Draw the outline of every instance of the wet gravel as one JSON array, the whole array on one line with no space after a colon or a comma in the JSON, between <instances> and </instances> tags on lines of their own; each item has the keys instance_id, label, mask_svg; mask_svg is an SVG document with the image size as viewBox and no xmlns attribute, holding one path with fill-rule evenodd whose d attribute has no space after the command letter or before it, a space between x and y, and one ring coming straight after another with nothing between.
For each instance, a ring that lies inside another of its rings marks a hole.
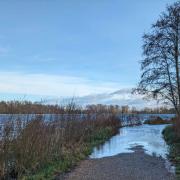
<instances>
[{"instance_id":1,"label":"wet gravel","mask_svg":"<svg viewBox=\"0 0 180 180\"><path fill-rule=\"evenodd\" d=\"M71 172L62 176L57 177L56 179L59 180L175 180L175 175L171 173L166 169L165 164L165 160L159 157L152 156L145 154L143 148L140 146L138 146L134 148L133 147L134 153L125 153L110 157L107 157L99 159L88 159L83 161Z\"/></svg>"}]
</instances>

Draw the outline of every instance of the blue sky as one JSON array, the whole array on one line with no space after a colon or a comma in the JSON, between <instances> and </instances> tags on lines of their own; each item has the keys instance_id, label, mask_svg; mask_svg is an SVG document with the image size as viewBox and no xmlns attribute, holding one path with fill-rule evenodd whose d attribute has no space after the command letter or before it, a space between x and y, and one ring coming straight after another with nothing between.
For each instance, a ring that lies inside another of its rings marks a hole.
<instances>
[{"instance_id":1,"label":"blue sky","mask_svg":"<svg viewBox=\"0 0 180 180\"><path fill-rule=\"evenodd\" d=\"M88 0L33 0L29 1L25 0L5 0L0 1L0 57L1 61L0 70L0 99L13 99L27 97L34 99L49 97L85 96L91 94L108 93L121 89L134 87L137 83L140 77L140 66L139 62L142 58L142 34L149 31L151 25L158 17L160 13L165 10L166 4L175 2L171 0Z\"/></svg>"}]
</instances>

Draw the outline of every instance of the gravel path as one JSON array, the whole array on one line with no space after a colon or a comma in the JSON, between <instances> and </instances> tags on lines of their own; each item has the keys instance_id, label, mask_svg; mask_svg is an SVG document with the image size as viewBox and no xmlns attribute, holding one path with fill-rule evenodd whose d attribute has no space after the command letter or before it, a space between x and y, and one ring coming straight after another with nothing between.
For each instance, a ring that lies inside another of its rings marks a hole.
<instances>
[{"instance_id":1,"label":"gravel path","mask_svg":"<svg viewBox=\"0 0 180 180\"><path fill-rule=\"evenodd\" d=\"M164 160L161 158L156 157L145 154L144 151L141 146L138 146L132 149L136 152L132 153L128 153L120 154L115 156L98 159L88 159L83 161L71 172L62 177L56 178L59 180L61 179L66 180L175 180L175 178L173 174L169 173L165 166Z\"/></svg>"}]
</instances>

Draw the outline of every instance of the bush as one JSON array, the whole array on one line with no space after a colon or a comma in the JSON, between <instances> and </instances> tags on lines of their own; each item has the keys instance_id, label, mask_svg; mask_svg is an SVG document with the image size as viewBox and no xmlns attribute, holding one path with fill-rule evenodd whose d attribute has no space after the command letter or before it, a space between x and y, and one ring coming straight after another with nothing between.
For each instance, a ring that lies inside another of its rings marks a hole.
<instances>
[{"instance_id":1,"label":"bush","mask_svg":"<svg viewBox=\"0 0 180 180\"><path fill-rule=\"evenodd\" d=\"M164 136L165 141L169 144L175 143L177 141L177 137L173 126L167 126L162 132L162 133Z\"/></svg>"},{"instance_id":2,"label":"bush","mask_svg":"<svg viewBox=\"0 0 180 180\"><path fill-rule=\"evenodd\" d=\"M176 125L175 124L171 126L168 126L164 129L162 133L164 137L165 140L169 146L169 156L170 160L174 163L176 167L176 171L177 179L180 179L180 138L177 134L176 131L176 127L175 127Z\"/></svg>"},{"instance_id":3,"label":"bush","mask_svg":"<svg viewBox=\"0 0 180 180\"><path fill-rule=\"evenodd\" d=\"M145 124L154 125L167 124L172 124L172 120L164 120L160 117L157 117L154 119L147 120L143 123Z\"/></svg>"}]
</instances>

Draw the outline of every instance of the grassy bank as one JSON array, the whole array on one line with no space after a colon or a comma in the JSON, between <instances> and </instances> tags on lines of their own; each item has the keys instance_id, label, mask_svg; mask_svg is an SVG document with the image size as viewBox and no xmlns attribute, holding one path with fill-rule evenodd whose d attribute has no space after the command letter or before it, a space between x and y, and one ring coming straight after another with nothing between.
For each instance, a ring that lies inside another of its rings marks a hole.
<instances>
[{"instance_id":1,"label":"grassy bank","mask_svg":"<svg viewBox=\"0 0 180 180\"><path fill-rule=\"evenodd\" d=\"M28 176L25 176L24 179L35 179L33 180L40 179L50 179L53 177L58 176L65 172L67 172L76 165L77 165L78 162L84 159L89 155L92 153L93 147L97 146L103 143L115 134L114 129L111 127L107 128L109 127L101 129L101 130L90 137L89 140L82 145L77 145L79 146L74 149L75 150L73 153L71 152L67 154L59 161L58 160L48 164L43 168L38 171L37 172L36 174Z\"/></svg>"},{"instance_id":2,"label":"grassy bank","mask_svg":"<svg viewBox=\"0 0 180 180\"><path fill-rule=\"evenodd\" d=\"M163 133L162 131L165 140L169 146L169 157L170 161L172 161L176 168L176 171L177 179L180 179L180 138L177 134L175 130L175 127L172 125L168 126L163 130Z\"/></svg>"},{"instance_id":3,"label":"grassy bank","mask_svg":"<svg viewBox=\"0 0 180 180\"><path fill-rule=\"evenodd\" d=\"M96 116L94 118L94 112L91 112L85 116L79 116L79 114L72 114L70 109L66 108L66 113L56 117L56 118L53 117L51 121L45 121L42 116L37 116L30 120L26 121L18 119L14 120L10 120L5 123L1 132L0 151L0 179L8 179L12 178L25 179L51 179L59 174L67 171L74 166L81 160L87 157L92 151L93 147L99 145L118 132L119 127L121 126L120 122L112 112L96 112Z\"/></svg>"}]
</instances>

